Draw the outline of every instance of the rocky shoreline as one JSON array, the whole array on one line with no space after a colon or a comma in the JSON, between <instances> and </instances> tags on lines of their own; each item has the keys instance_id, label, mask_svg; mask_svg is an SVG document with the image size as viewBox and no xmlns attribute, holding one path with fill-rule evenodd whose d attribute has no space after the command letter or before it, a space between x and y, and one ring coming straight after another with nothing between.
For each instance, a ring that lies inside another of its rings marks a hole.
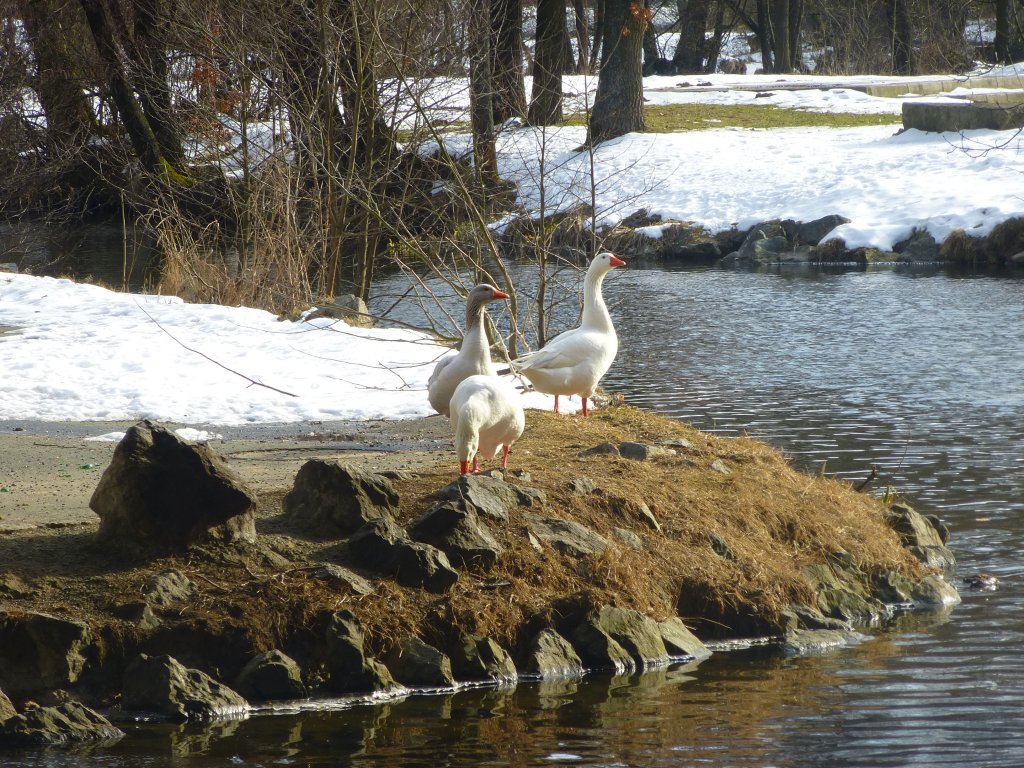
<instances>
[{"instance_id":1,"label":"rocky shoreline","mask_svg":"<svg viewBox=\"0 0 1024 768\"><path fill-rule=\"evenodd\" d=\"M668 220L643 208L624 218L618 226L602 229L599 238L603 248L628 259L647 259L682 263L715 264L727 267L746 267L792 265L948 264L976 268L1018 268L1024 266L1024 217L1006 219L985 236L975 236L957 229L941 243L925 230L916 230L906 239L896 243L891 251L862 247L850 248L839 238L824 239L832 230L850 220L835 213L806 223L783 218L767 220L748 228L713 232L691 222ZM589 212L585 207L548 218L550 247L569 259L589 248ZM528 252L528 243L539 236L537 222L525 218L514 221L506 227L502 242L509 253Z\"/></svg>"},{"instance_id":2,"label":"rocky shoreline","mask_svg":"<svg viewBox=\"0 0 1024 768\"><path fill-rule=\"evenodd\" d=\"M935 609L960 601L943 574L954 565L945 525L898 502L885 504L846 483L796 472L779 453L752 439L711 436L679 423L623 406L601 409L586 420L535 412L513 458L513 470L458 478L446 443L411 463L399 450L372 465L298 451L297 469L255 489L213 445L187 443L161 425L141 421L120 441L89 500L97 521L69 529L23 529L0 535L0 744L10 747L107 742L123 737L117 722L148 718L182 721L241 716L269 702L406 695L410 689L448 690L466 684L511 685L520 679L579 677L593 670L641 670L708 657L712 640L768 638L784 653L831 646L900 610Z\"/></svg>"}]
</instances>

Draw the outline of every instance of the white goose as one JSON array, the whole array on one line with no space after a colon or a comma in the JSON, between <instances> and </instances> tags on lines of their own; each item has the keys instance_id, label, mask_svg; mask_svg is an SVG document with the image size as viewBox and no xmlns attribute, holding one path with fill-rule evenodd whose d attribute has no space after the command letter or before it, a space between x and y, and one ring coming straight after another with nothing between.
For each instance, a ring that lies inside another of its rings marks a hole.
<instances>
[{"instance_id":1,"label":"white goose","mask_svg":"<svg viewBox=\"0 0 1024 768\"><path fill-rule=\"evenodd\" d=\"M582 412L585 417L588 413L588 399L592 397L599 381L610 367L617 353L617 337L601 289L604 278L612 268L625 266L625 262L607 251L595 256L588 268L585 278L582 320L579 327L565 332L552 339L541 349L524 355L513 362L514 367L529 380L537 391L555 396L554 411L559 411L558 399L560 395L580 395L582 399Z\"/></svg>"},{"instance_id":2,"label":"white goose","mask_svg":"<svg viewBox=\"0 0 1024 768\"><path fill-rule=\"evenodd\" d=\"M464 379L456 388L449 403L450 419L454 432L461 474L478 471L477 455L490 460L501 448L503 452L502 468L507 468L509 451L512 445L524 432L525 418L518 391L508 382L495 376L483 375L474 375Z\"/></svg>"},{"instance_id":3,"label":"white goose","mask_svg":"<svg viewBox=\"0 0 1024 768\"><path fill-rule=\"evenodd\" d=\"M428 399L432 407L442 415L449 416L449 404L456 387L466 378L477 374L496 376L496 370L492 362L484 328L484 317L486 304L501 299L509 298L508 294L488 284L481 284L474 287L467 296L466 317L466 331L457 354L445 357L437 363L428 381Z\"/></svg>"}]
</instances>

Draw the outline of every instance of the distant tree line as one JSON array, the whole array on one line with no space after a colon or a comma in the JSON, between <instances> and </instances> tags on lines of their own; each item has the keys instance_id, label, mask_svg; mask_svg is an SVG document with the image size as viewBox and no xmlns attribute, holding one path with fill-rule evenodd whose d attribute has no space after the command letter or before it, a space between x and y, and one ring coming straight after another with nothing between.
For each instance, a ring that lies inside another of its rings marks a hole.
<instances>
[{"instance_id":1,"label":"distant tree line","mask_svg":"<svg viewBox=\"0 0 1024 768\"><path fill-rule=\"evenodd\" d=\"M150 226L159 239L167 274L187 273L192 284L230 283L238 295L280 307L309 294L349 291L366 297L377 264L412 238L439 238L468 227L488 242L487 215L511 201L497 174L495 139L509 121L535 126L557 125L567 117L563 75L595 74L597 85L592 107L586 111L587 147L644 127L641 78L644 72L715 72L726 33L747 34L765 72L790 72L804 68L803 52L813 47L819 72L917 73L965 68L974 56L963 35L968 18L995 17L996 38L992 56L1000 61L1021 60L1024 0L855 0L841 3L822 0L434 0L301 0L209 3L192 0L0 0L0 209L10 217L30 213L133 216ZM452 123L467 119L445 101L452 91L468 81L473 162L450 158L441 139ZM210 257L227 242L233 254L229 264Z\"/></svg>"}]
</instances>

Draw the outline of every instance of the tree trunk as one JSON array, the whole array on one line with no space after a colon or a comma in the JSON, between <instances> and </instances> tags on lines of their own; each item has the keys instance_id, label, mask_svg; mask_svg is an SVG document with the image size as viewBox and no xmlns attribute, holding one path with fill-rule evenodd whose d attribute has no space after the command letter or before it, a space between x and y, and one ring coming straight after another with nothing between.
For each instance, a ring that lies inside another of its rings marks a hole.
<instances>
[{"instance_id":1,"label":"tree trunk","mask_svg":"<svg viewBox=\"0 0 1024 768\"><path fill-rule=\"evenodd\" d=\"M498 181L495 139L493 102L494 86L492 80L490 38L490 0L473 0L470 17L470 70L471 122L477 171L481 185L485 189L492 188Z\"/></svg>"},{"instance_id":2,"label":"tree trunk","mask_svg":"<svg viewBox=\"0 0 1024 768\"><path fill-rule=\"evenodd\" d=\"M499 125L512 118L525 118L527 112L523 71L522 0L491 0L492 36L493 42L491 71L494 87L493 114L494 123Z\"/></svg>"},{"instance_id":3,"label":"tree trunk","mask_svg":"<svg viewBox=\"0 0 1024 768\"><path fill-rule=\"evenodd\" d=\"M995 5L996 18L995 45L996 62L1006 64L1024 60L1024 0L996 0Z\"/></svg>"},{"instance_id":4,"label":"tree trunk","mask_svg":"<svg viewBox=\"0 0 1024 768\"><path fill-rule=\"evenodd\" d=\"M773 41L771 33L771 23L768 4L771 0L757 0L756 7L757 20L752 24L748 22L758 39L761 50L762 62L762 68L765 73L775 72L775 63L773 53Z\"/></svg>"},{"instance_id":5,"label":"tree trunk","mask_svg":"<svg viewBox=\"0 0 1024 768\"><path fill-rule=\"evenodd\" d=\"M599 58L601 55L601 43L604 33L606 0L594 0L594 12L595 22L593 30L593 44L591 48L589 68L588 71L592 73L596 71Z\"/></svg>"},{"instance_id":6,"label":"tree trunk","mask_svg":"<svg viewBox=\"0 0 1024 768\"><path fill-rule=\"evenodd\" d=\"M636 0L606 0L604 32L602 43L602 60L594 106L589 119L587 144L592 145L632 132L644 130L645 126L642 104L643 95L641 54L644 29L649 21L647 10Z\"/></svg>"},{"instance_id":7,"label":"tree trunk","mask_svg":"<svg viewBox=\"0 0 1024 768\"><path fill-rule=\"evenodd\" d=\"M695 74L704 71L705 51L705 33L707 26L710 0L677 0L679 16L679 37L673 58L674 69L679 74Z\"/></svg>"},{"instance_id":8,"label":"tree trunk","mask_svg":"<svg viewBox=\"0 0 1024 768\"><path fill-rule=\"evenodd\" d=\"M575 30L579 57L576 63L575 72L579 74L589 73L590 43L590 34L585 0L573 0Z\"/></svg>"},{"instance_id":9,"label":"tree trunk","mask_svg":"<svg viewBox=\"0 0 1024 768\"><path fill-rule=\"evenodd\" d=\"M119 115L135 152L145 170L165 177L170 173L180 173L182 169L174 168L169 158L165 157L151 125L135 96L135 89L127 74L127 64L122 57L125 47L115 38L114 25L115 21L109 13L102 0L80 0L101 61L104 67L106 82Z\"/></svg>"},{"instance_id":10,"label":"tree trunk","mask_svg":"<svg viewBox=\"0 0 1024 768\"><path fill-rule=\"evenodd\" d=\"M725 4L718 1L715 16L714 31L710 40L706 41L705 46L706 59L704 72L710 74L717 71L721 48L723 38L727 30L725 20Z\"/></svg>"},{"instance_id":11,"label":"tree trunk","mask_svg":"<svg viewBox=\"0 0 1024 768\"><path fill-rule=\"evenodd\" d=\"M164 42L168 39L169 17L165 0L146 0L136 3L134 47L140 67L139 97L141 106L150 124L162 152L175 167L182 168L186 164L170 88L170 74Z\"/></svg>"},{"instance_id":12,"label":"tree trunk","mask_svg":"<svg viewBox=\"0 0 1024 768\"><path fill-rule=\"evenodd\" d=\"M886 7L891 34L891 53L893 70L894 74L907 75L913 72L915 66L913 52L913 32L906 0L892 0Z\"/></svg>"},{"instance_id":13,"label":"tree trunk","mask_svg":"<svg viewBox=\"0 0 1024 768\"><path fill-rule=\"evenodd\" d=\"M37 71L36 92L46 117L47 126L46 141L50 162L61 161L78 152L94 133L95 118L83 92L84 77L80 69L82 57L76 49L81 42L73 36L73 31L78 25L84 27L78 7L58 0L22 0L19 10L31 48Z\"/></svg>"},{"instance_id":14,"label":"tree trunk","mask_svg":"<svg viewBox=\"0 0 1024 768\"><path fill-rule=\"evenodd\" d=\"M769 0L768 16L771 33L770 38L774 64L773 73L790 73L792 69L792 49L790 33L790 0Z\"/></svg>"},{"instance_id":15,"label":"tree trunk","mask_svg":"<svg viewBox=\"0 0 1024 768\"><path fill-rule=\"evenodd\" d=\"M656 62L661 56L657 42L657 38L653 23L648 23L644 29L643 38L643 54L642 67L644 71L653 74L653 68ZM643 4L649 15L651 15L650 6L650 0L644 0Z\"/></svg>"},{"instance_id":16,"label":"tree trunk","mask_svg":"<svg viewBox=\"0 0 1024 768\"><path fill-rule=\"evenodd\" d=\"M535 126L556 124L562 120L562 75L565 69L564 55L567 34L566 25L566 13L564 0L538 0L537 23L533 72L533 87L527 122Z\"/></svg>"}]
</instances>

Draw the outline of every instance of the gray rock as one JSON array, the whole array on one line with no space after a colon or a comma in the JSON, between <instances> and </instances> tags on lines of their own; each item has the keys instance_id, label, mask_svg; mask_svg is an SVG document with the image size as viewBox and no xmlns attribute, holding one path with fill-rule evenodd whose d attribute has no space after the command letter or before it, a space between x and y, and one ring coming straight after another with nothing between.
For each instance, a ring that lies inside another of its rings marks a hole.
<instances>
[{"instance_id":1,"label":"gray rock","mask_svg":"<svg viewBox=\"0 0 1024 768\"><path fill-rule=\"evenodd\" d=\"M196 587L184 574L177 570L172 569L155 574L147 579L143 587L143 596L147 603L161 607L166 607L189 599L196 593Z\"/></svg>"},{"instance_id":2,"label":"gray rock","mask_svg":"<svg viewBox=\"0 0 1024 768\"><path fill-rule=\"evenodd\" d=\"M936 262L941 261L940 247L932 235L925 230L914 229L910 237L893 245L893 250L901 256L900 261L921 262Z\"/></svg>"},{"instance_id":3,"label":"gray rock","mask_svg":"<svg viewBox=\"0 0 1024 768\"><path fill-rule=\"evenodd\" d=\"M710 532L708 535L709 543L713 551L722 558L736 562L736 556L728 542L721 535L716 532Z\"/></svg>"},{"instance_id":4,"label":"gray rock","mask_svg":"<svg viewBox=\"0 0 1024 768\"><path fill-rule=\"evenodd\" d=\"M650 447L645 444L637 442L627 442L619 443L618 447L619 455L625 458L633 460L643 461L648 459L650 455Z\"/></svg>"},{"instance_id":5,"label":"gray rock","mask_svg":"<svg viewBox=\"0 0 1024 768\"><path fill-rule=\"evenodd\" d=\"M799 630L833 630L839 632L852 632L852 626L849 622L839 619L824 616L816 609L811 607L793 604L781 612L780 629L784 635L788 635Z\"/></svg>"},{"instance_id":6,"label":"gray rock","mask_svg":"<svg viewBox=\"0 0 1024 768\"><path fill-rule=\"evenodd\" d=\"M553 629L544 628L531 640L527 656L522 668L523 674L538 675L544 679L570 677L574 678L583 676L585 670L582 661L571 644Z\"/></svg>"},{"instance_id":7,"label":"gray rock","mask_svg":"<svg viewBox=\"0 0 1024 768\"><path fill-rule=\"evenodd\" d=\"M728 475L732 473L731 469L727 465L722 459L715 459L710 466L711 470L719 474Z\"/></svg>"},{"instance_id":8,"label":"gray rock","mask_svg":"<svg viewBox=\"0 0 1024 768\"><path fill-rule=\"evenodd\" d=\"M411 687L442 687L449 688L455 686L449 657L437 649L414 636L409 636L405 638L384 657L383 661L398 682Z\"/></svg>"},{"instance_id":9,"label":"gray rock","mask_svg":"<svg viewBox=\"0 0 1024 768\"><path fill-rule=\"evenodd\" d=\"M0 689L14 696L68 686L78 681L86 668L93 649L93 635L86 624L41 613L12 613L0 612Z\"/></svg>"},{"instance_id":10,"label":"gray rock","mask_svg":"<svg viewBox=\"0 0 1024 768\"><path fill-rule=\"evenodd\" d=\"M616 646L626 652L630 660L626 665L627 669L635 667L643 668L665 664L670 660L658 623L638 611L603 605L596 613L591 613L573 632L571 640L585 663L618 668L621 660Z\"/></svg>"},{"instance_id":11,"label":"gray rock","mask_svg":"<svg viewBox=\"0 0 1024 768\"><path fill-rule=\"evenodd\" d=\"M374 322L368 311L366 303L363 299L352 294L342 294L314 309L307 315L307 319L313 319L321 317L325 317L342 320L347 324L354 327L368 328L373 327Z\"/></svg>"},{"instance_id":12,"label":"gray rock","mask_svg":"<svg viewBox=\"0 0 1024 768\"><path fill-rule=\"evenodd\" d=\"M460 501L472 505L480 515L504 522L508 522L510 510L543 506L546 500L542 491L484 475L463 475L455 482L438 491L438 498L443 501Z\"/></svg>"},{"instance_id":13,"label":"gray rock","mask_svg":"<svg viewBox=\"0 0 1024 768\"><path fill-rule=\"evenodd\" d=\"M955 605L961 603L961 598L957 590L940 576L932 574L925 577L915 585L911 595L915 605L919 607L932 608Z\"/></svg>"},{"instance_id":14,"label":"gray rock","mask_svg":"<svg viewBox=\"0 0 1024 768\"><path fill-rule=\"evenodd\" d=\"M581 557L599 555L605 552L611 545L609 541L595 532L576 522L559 518L530 514L525 517L530 532L543 542L562 554L574 557Z\"/></svg>"},{"instance_id":15,"label":"gray rock","mask_svg":"<svg viewBox=\"0 0 1024 768\"><path fill-rule=\"evenodd\" d=\"M36 593L36 590L29 585L17 575L9 572L0 574L0 596L13 599L21 599L30 597Z\"/></svg>"},{"instance_id":16,"label":"gray rock","mask_svg":"<svg viewBox=\"0 0 1024 768\"><path fill-rule=\"evenodd\" d=\"M712 655L711 651L686 627L681 618L673 617L657 623L659 633L669 655L674 658L687 657L697 660L702 660Z\"/></svg>"},{"instance_id":17,"label":"gray rock","mask_svg":"<svg viewBox=\"0 0 1024 768\"><path fill-rule=\"evenodd\" d=\"M282 652L275 649L255 656L243 667L235 681L235 689L249 701L271 701L300 699L308 696L307 688L303 682L301 669L294 660Z\"/></svg>"},{"instance_id":18,"label":"gray rock","mask_svg":"<svg viewBox=\"0 0 1024 768\"><path fill-rule=\"evenodd\" d=\"M606 442L585 450L581 451L576 454L578 458L583 458L601 455L611 455L616 456L621 455L618 446L610 442Z\"/></svg>"},{"instance_id":19,"label":"gray rock","mask_svg":"<svg viewBox=\"0 0 1024 768\"><path fill-rule=\"evenodd\" d=\"M147 602L140 600L117 605L111 607L111 611L114 615L131 623L141 630L152 630L159 626L161 622Z\"/></svg>"},{"instance_id":20,"label":"gray rock","mask_svg":"<svg viewBox=\"0 0 1024 768\"><path fill-rule=\"evenodd\" d=\"M585 477L571 479L567 485L573 493L579 495L589 495L598 491L598 486L591 478Z\"/></svg>"},{"instance_id":21,"label":"gray rock","mask_svg":"<svg viewBox=\"0 0 1024 768\"><path fill-rule=\"evenodd\" d=\"M784 653L791 656L826 653L844 647L860 640L862 636L851 632L832 629L821 629L813 630L797 629L785 636L782 647Z\"/></svg>"},{"instance_id":22,"label":"gray rock","mask_svg":"<svg viewBox=\"0 0 1024 768\"><path fill-rule=\"evenodd\" d=\"M514 663L510 655L493 639L470 634L463 634L452 651L450 662L453 675L456 679L464 681L489 681L502 685L514 685L518 677Z\"/></svg>"},{"instance_id":23,"label":"gray rock","mask_svg":"<svg viewBox=\"0 0 1024 768\"><path fill-rule=\"evenodd\" d=\"M130 427L115 450L111 464L104 473L90 500L90 507L100 518L97 541L132 554L146 554L181 549L194 543L256 541L254 514L257 498L226 461L205 445L191 445L163 427L147 420Z\"/></svg>"},{"instance_id":24,"label":"gray rock","mask_svg":"<svg viewBox=\"0 0 1024 768\"><path fill-rule=\"evenodd\" d=\"M345 547L346 556L355 563L382 573L393 575L400 584L413 587L420 586L432 592L443 593L452 587L458 579L458 572L453 569L444 552L431 545L409 540L405 531L390 519L382 517L369 521L348 540Z\"/></svg>"},{"instance_id":25,"label":"gray rock","mask_svg":"<svg viewBox=\"0 0 1024 768\"><path fill-rule=\"evenodd\" d=\"M332 615L325 631L325 665L328 677L326 686L335 693L357 693L389 690L396 687L396 682L386 666L365 654L363 628L357 617L349 611L343 610Z\"/></svg>"},{"instance_id":26,"label":"gray rock","mask_svg":"<svg viewBox=\"0 0 1024 768\"><path fill-rule=\"evenodd\" d=\"M172 721L203 720L220 717L242 715L249 709L246 700L236 692L199 670L186 668L171 656L150 657L142 654L129 664L125 671L122 694L121 707L125 713L144 713Z\"/></svg>"},{"instance_id":27,"label":"gray rock","mask_svg":"<svg viewBox=\"0 0 1024 768\"><path fill-rule=\"evenodd\" d=\"M376 591L372 583L368 580L348 569L334 563L325 563L311 573L314 578L332 583L336 585L344 585L357 594L365 596L372 594Z\"/></svg>"},{"instance_id":28,"label":"gray rock","mask_svg":"<svg viewBox=\"0 0 1024 768\"><path fill-rule=\"evenodd\" d=\"M946 571L954 569L956 563L954 555L944 543L942 532L928 519L906 504L894 503L885 514L885 521L899 536L903 545L927 566ZM948 530L944 533L948 538Z\"/></svg>"},{"instance_id":29,"label":"gray rock","mask_svg":"<svg viewBox=\"0 0 1024 768\"><path fill-rule=\"evenodd\" d=\"M818 245L833 229L851 221L846 218L836 214L831 214L809 222L799 224L796 233L796 239L800 245Z\"/></svg>"},{"instance_id":30,"label":"gray rock","mask_svg":"<svg viewBox=\"0 0 1024 768\"><path fill-rule=\"evenodd\" d=\"M435 546L444 552L452 563L466 567L480 567L486 569L493 567L503 550L488 527L481 521L473 506L461 501L444 501L434 505L409 527L409 533L415 540Z\"/></svg>"},{"instance_id":31,"label":"gray rock","mask_svg":"<svg viewBox=\"0 0 1024 768\"><path fill-rule=\"evenodd\" d=\"M638 550L644 550L644 545L643 540L638 534L633 531L619 527L615 527L612 531L614 538L632 548Z\"/></svg>"},{"instance_id":32,"label":"gray rock","mask_svg":"<svg viewBox=\"0 0 1024 768\"><path fill-rule=\"evenodd\" d=\"M5 693L0 689L0 723L2 723L11 717L17 714L17 712L13 704Z\"/></svg>"},{"instance_id":33,"label":"gray rock","mask_svg":"<svg viewBox=\"0 0 1024 768\"><path fill-rule=\"evenodd\" d=\"M866 576L858 571L848 569L834 562L827 564L815 564L805 568L805 573L816 586L816 608L822 615L852 623L871 623L888 615L888 610L882 602L869 593L865 584Z\"/></svg>"},{"instance_id":34,"label":"gray rock","mask_svg":"<svg viewBox=\"0 0 1024 768\"><path fill-rule=\"evenodd\" d=\"M123 738L125 734L101 715L77 702L67 702L54 707L27 706L24 712L0 721L0 746L20 748L47 746L56 747L67 747L80 744L111 744Z\"/></svg>"},{"instance_id":35,"label":"gray rock","mask_svg":"<svg viewBox=\"0 0 1024 768\"><path fill-rule=\"evenodd\" d=\"M659 445L673 450L673 452L677 455L679 451L695 451L695 446L691 441L684 438L670 438L659 443Z\"/></svg>"},{"instance_id":36,"label":"gray rock","mask_svg":"<svg viewBox=\"0 0 1024 768\"><path fill-rule=\"evenodd\" d=\"M385 477L333 461L314 459L305 463L296 475L292 488L285 497L283 505L286 514L309 529L329 533L351 533L367 522L392 514L398 508L399 496L389 480Z\"/></svg>"}]
</instances>

